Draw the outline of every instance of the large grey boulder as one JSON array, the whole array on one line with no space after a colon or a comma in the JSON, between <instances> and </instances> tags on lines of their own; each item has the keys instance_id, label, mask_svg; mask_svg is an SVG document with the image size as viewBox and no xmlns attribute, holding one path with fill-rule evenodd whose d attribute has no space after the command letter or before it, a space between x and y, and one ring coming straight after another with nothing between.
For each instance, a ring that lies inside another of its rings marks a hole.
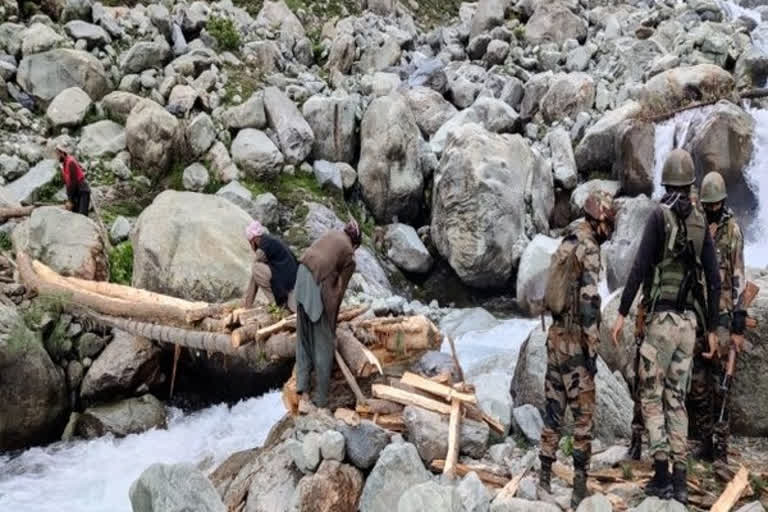
<instances>
[{"instance_id":1,"label":"large grey boulder","mask_svg":"<svg viewBox=\"0 0 768 512\"><path fill-rule=\"evenodd\" d=\"M457 109L438 92L428 87L419 86L408 90L406 93L407 100L417 124L423 133L429 138L433 135L449 120L457 114Z\"/></svg>"},{"instance_id":2,"label":"large grey boulder","mask_svg":"<svg viewBox=\"0 0 768 512\"><path fill-rule=\"evenodd\" d=\"M456 488L458 492L465 511L466 512L488 512L490 505L490 497L487 489L475 472L469 472L462 480Z\"/></svg>"},{"instance_id":3,"label":"large grey boulder","mask_svg":"<svg viewBox=\"0 0 768 512\"><path fill-rule=\"evenodd\" d=\"M69 127L79 126L83 121L85 117L92 105L91 99L83 90L78 87L66 89L57 95L48 107L46 114L47 119L54 128Z\"/></svg>"},{"instance_id":4,"label":"large grey boulder","mask_svg":"<svg viewBox=\"0 0 768 512\"><path fill-rule=\"evenodd\" d=\"M228 183L241 178L241 172L234 163L226 146L220 141L216 140L211 147L206 155L206 159L210 165L210 169L214 176L220 181L224 183Z\"/></svg>"},{"instance_id":5,"label":"large grey boulder","mask_svg":"<svg viewBox=\"0 0 768 512\"><path fill-rule=\"evenodd\" d=\"M341 173L339 168L334 163L322 160L316 160L313 165L313 172L316 180L321 188L328 188L332 190L340 191L344 190Z\"/></svg>"},{"instance_id":6,"label":"large grey boulder","mask_svg":"<svg viewBox=\"0 0 768 512\"><path fill-rule=\"evenodd\" d=\"M239 131L232 145L231 150L233 162L246 172L248 176L258 179L274 178L280 171L284 162L283 156L268 136L264 132L248 128Z\"/></svg>"},{"instance_id":7,"label":"large grey boulder","mask_svg":"<svg viewBox=\"0 0 768 512\"><path fill-rule=\"evenodd\" d=\"M7 181L15 179L25 174L29 171L29 164L24 160L16 156L10 156L6 154L0 154L0 176Z\"/></svg>"},{"instance_id":8,"label":"large grey boulder","mask_svg":"<svg viewBox=\"0 0 768 512\"><path fill-rule=\"evenodd\" d=\"M576 187L578 180L578 170L576 164L572 143L569 133L563 127L556 127L548 133L547 139L552 156L553 174L555 184L560 187L566 190L571 190Z\"/></svg>"},{"instance_id":9,"label":"large grey boulder","mask_svg":"<svg viewBox=\"0 0 768 512\"><path fill-rule=\"evenodd\" d=\"M7 451L25 448L32 444L43 443L53 440L61 433L68 411L68 399L64 375L52 361L45 349L40 336L29 329L16 309L0 304L0 399L3 405L3 418L0 422L0 451Z\"/></svg>"},{"instance_id":10,"label":"large grey boulder","mask_svg":"<svg viewBox=\"0 0 768 512\"><path fill-rule=\"evenodd\" d=\"M264 103L268 124L276 133L279 141L281 150L288 163L298 164L304 161L310 153L314 139L314 133L294 103L281 91L275 87L269 87L264 90Z\"/></svg>"},{"instance_id":11,"label":"large grey boulder","mask_svg":"<svg viewBox=\"0 0 768 512\"><path fill-rule=\"evenodd\" d=\"M615 151L616 159L614 163L614 174L618 177L622 193L627 195L634 196L641 194L652 195L653 191L654 154L655 140L655 126L651 123L634 120L627 120L620 125L615 141Z\"/></svg>"},{"instance_id":12,"label":"large grey boulder","mask_svg":"<svg viewBox=\"0 0 768 512\"><path fill-rule=\"evenodd\" d=\"M86 126L82 128L80 141L78 145L78 152L91 158L109 157L117 154L126 149L126 131L121 125L110 120L101 120Z\"/></svg>"},{"instance_id":13,"label":"large grey boulder","mask_svg":"<svg viewBox=\"0 0 768 512\"><path fill-rule=\"evenodd\" d=\"M696 91L696 99L703 102L716 100L730 93L734 86L734 80L732 75L720 66L712 64L700 64L693 66L682 66L661 73L648 80L640 91L640 101L647 112L654 114L662 114L670 112L683 106L690 100L691 91Z\"/></svg>"},{"instance_id":14,"label":"large grey boulder","mask_svg":"<svg viewBox=\"0 0 768 512\"><path fill-rule=\"evenodd\" d=\"M404 97L398 93L388 96L375 99L367 109L362 121L360 161L358 167L358 176L364 198L378 222L385 223L391 222L396 215L400 221L407 221L417 216L421 208L424 179L421 167L422 142L419 129Z\"/></svg>"},{"instance_id":15,"label":"large grey boulder","mask_svg":"<svg viewBox=\"0 0 768 512\"><path fill-rule=\"evenodd\" d=\"M239 105L226 109L222 115L222 120L229 129L237 130L245 128L249 128L262 129L266 127L267 123L266 115L264 107L264 96L262 90L252 94L246 101Z\"/></svg>"},{"instance_id":16,"label":"large grey boulder","mask_svg":"<svg viewBox=\"0 0 768 512\"><path fill-rule=\"evenodd\" d=\"M521 433L527 438L529 442L536 443L540 441L542 432L544 425L542 417L538 409L530 404L526 404L513 409L512 413L517 432Z\"/></svg>"},{"instance_id":17,"label":"large grey boulder","mask_svg":"<svg viewBox=\"0 0 768 512\"><path fill-rule=\"evenodd\" d=\"M500 0L479 0L477 8L472 18L470 34L470 39L478 36L485 32L489 31L495 27L503 24L504 20L505 3Z\"/></svg>"},{"instance_id":18,"label":"large grey boulder","mask_svg":"<svg viewBox=\"0 0 768 512\"><path fill-rule=\"evenodd\" d=\"M144 100L136 105L131 111L127 120L125 129L127 148L131 154L133 166L144 171L151 178L162 176L168 170L179 147L183 134L177 119L158 104L150 100Z\"/></svg>"},{"instance_id":19,"label":"large grey boulder","mask_svg":"<svg viewBox=\"0 0 768 512\"><path fill-rule=\"evenodd\" d=\"M167 421L165 407L158 399L148 394L140 397L127 399L122 401L105 405L94 406L87 409L78 417L75 433L79 436L87 439L91 439L109 434L119 437L124 437L131 434L141 433L153 428L166 428Z\"/></svg>"},{"instance_id":20,"label":"large grey boulder","mask_svg":"<svg viewBox=\"0 0 768 512\"><path fill-rule=\"evenodd\" d=\"M62 275L97 281L105 281L109 277L107 258L98 226L88 217L67 211L61 208L49 206L36 208L30 217L14 230L12 237L15 250L23 250L30 256L41 261Z\"/></svg>"},{"instance_id":21,"label":"large grey boulder","mask_svg":"<svg viewBox=\"0 0 768 512\"><path fill-rule=\"evenodd\" d=\"M437 249L465 283L477 287L504 287L518 261L527 242L524 230L525 190L529 175L533 173L537 164L535 155L519 135L506 136L489 133L477 124L466 124L450 134L434 183L431 234Z\"/></svg>"},{"instance_id":22,"label":"large grey boulder","mask_svg":"<svg viewBox=\"0 0 768 512\"><path fill-rule=\"evenodd\" d=\"M523 94L519 108L521 117L527 120L532 119L539 109L541 100L544 96L549 91L554 75L551 70L534 74L524 85Z\"/></svg>"},{"instance_id":23,"label":"large grey boulder","mask_svg":"<svg viewBox=\"0 0 768 512\"><path fill-rule=\"evenodd\" d=\"M227 512L225 507L212 484L201 471L191 465L185 464L178 464L170 465L157 463L148 467L135 482L131 485L129 493L133 512L187 512L193 510L197 512Z\"/></svg>"},{"instance_id":24,"label":"large grey boulder","mask_svg":"<svg viewBox=\"0 0 768 512\"><path fill-rule=\"evenodd\" d=\"M125 91L115 91L106 95L101 102L102 107L109 118L121 123L125 123L134 107L144 99L142 97Z\"/></svg>"},{"instance_id":25,"label":"large grey boulder","mask_svg":"<svg viewBox=\"0 0 768 512\"><path fill-rule=\"evenodd\" d=\"M297 17L286 4L281 0L274 2L267 0L264 4L256 19L257 24L266 27L288 33L297 39L305 36L305 31L301 23Z\"/></svg>"},{"instance_id":26,"label":"large grey boulder","mask_svg":"<svg viewBox=\"0 0 768 512\"><path fill-rule=\"evenodd\" d=\"M75 41L82 40L86 41L88 48L92 49L96 47L103 47L112 42L112 40L108 33L101 27L81 20L74 20L67 23L64 27L65 32Z\"/></svg>"},{"instance_id":27,"label":"large grey boulder","mask_svg":"<svg viewBox=\"0 0 768 512\"><path fill-rule=\"evenodd\" d=\"M86 374L81 387L81 395L84 400L91 401L112 399L117 396L130 396L135 390L143 385L148 384L159 370L160 360L160 349L147 339L131 335L121 331L116 331L113 340L93 363Z\"/></svg>"},{"instance_id":28,"label":"large grey boulder","mask_svg":"<svg viewBox=\"0 0 768 512\"><path fill-rule=\"evenodd\" d=\"M198 192L202 192L210 182L208 171L204 165L196 162L185 168L182 177L182 183L185 190Z\"/></svg>"},{"instance_id":29,"label":"large grey boulder","mask_svg":"<svg viewBox=\"0 0 768 512\"><path fill-rule=\"evenodd\" d=\"M515 131L519 122L519 117L513 108L503 101L488 97L481 97L470 107L456 114L440 127L430 140L431 149L438 155L442 153L447 143L448 137L462 126L471 123L478 124L490 132L497 133L509 133Z\"/></svg>"},{"instance_id":30,"label":"large grey boulder","mask_svg":"<svg viewBox=\"0 0 768 512\"><path fill-rule=\"evenodd\" d=\"M631 432L630 427L633 411L633 402L623 379L616 377L600 356L597 360L598 369L595 380L597 402L594 417L595 437L605 442L610 443L617 439L628 438ZM511 387L514 400L517 405L530 404L536 406L544 416L545 412L544 383L547 361L546 335L538 325L531 333L521 349Z\"/></svg>"},{"instance_id":31,"label":"large grey boulder","mask_svg":"<svg viewBox=\"0 0 768 512\"><path fill-rule=\"evenodd\" d=\"M687 510L685 506L674 500L664 500L654 497L648 497L640 505L635 508L630 509L630 512L684 512Z\"/></svg>"},{"instance_id":32,"label":"large grey boulder","mask_svg":"<svg viewBox=\"0 0 768 512\"><path fill-rule=\"evenodd\" d=\"M416 447L422 459L428 464L437 459L444 459L448 449L448 418L441 415L418 407L408 406L403 410L403 419L408 432L408 438ZM461 423L460 440L460 453L477 459L482 458L487 446L489 434L489 427L484 423L464 418Z\"/></svg>"},{"instance_id":33,"label":"large grey boulder","mask_svg":"<svg viewBox=\"0 0 768 512\"><path fill-rule=\"evenodd\" d=\"M20 86L29 94L46 102L53 100L63 90L73 87L78 87L85 91L92 100L99 100L112 89L112 85L103 66L99 60L89 53L77 50L63 49L57 49L24 57L19 65L17 73L17 80Z\"/></svg>"},{"instance_id":34,"label":"large grey boulder","mask_svg":"<svg viewBox=\"0 0 768 512\"><path fill-rule=\"evenodd\" d=\"M199 157L209 150L216 140L216 129L213 121L207 113L201 112L188 123L185 130L185 136L188 147L195 157Z\"/></svg>"},{"instance_id":35,"label":"large grey boulder","mask_svg":"<svg viewBox=\"0 0 768 512\"><path fill-rule=\"evenodd\" d=\"M535 316L541 313L543 306L543 300L547 282L551 257L559 246L561 239L552 238L539 234L533 238L524 251L518 268L516 294L518 306L526 313L531 316Z\"/></svg>"},{"instance_id":36,"label":"large grey boulder","mask_svg":"<svg viewBox=\"0 0 768 512\"><path fill-rule=\"evenodd\" d=\"M164 39L159 37L153 41L144 41L134 44L121 58L120 66L122 73L139 73L150 68L161 68L167 61L170 57L170 47Z\"/></svg>"},{"instance_id":37,"label":"large grey boulder","mask_svg":"<svg viewBox=\"0 0 768 512\"><path fill-rule=\"evenodd\" d=\"M249 279L252 253L243 235L245 229L252 219L247 213L222 197L187 192L165 191L156 197L153 202L139 217L131 237L134 251L133 286L188 299L218 302L243 296ZM209 251L210 247L216 247L217 251Z\"/></svg>"},{"instance_id":38,"label":"large grey boulder","mask_svg":"<svg viewBox=\"0 0 768 512\"><path fill-rule=\"evenodd\" d=\"M21 50L23 56L27 56L51 50L61 45L66 40L49 26L42 23L34 23L21 34L22 42Z\"/></svg>"},{"instance_id":39,"label":"large grey boulder","mask_svg":"<svg viewBox=\"0 0 768 512\"><path fill-rule=\"evenodd\" d=\"M381 452L389 443L389 433L374 423L363 419L357 426L341 425L339 430L345 438L346 455L350 462L360 469L366 470L372 467L376 462Z\"/></svg>"},{"instance_id":40,"label":"large grey boulder","mask_svg":"<svg viewBox=\"0 0 768 512\"><path fill-rule=\"evenodd\" d=\"M597 122L588 129L576 148L575 153L576 163L580 172L587 173L595 171L611 172L615 159L616 138L621 126L624 121L637 115L642 111L639 102L629 101L621 106L608 112Z\"/></svg>"},{"instance_id":41,"label":"large grey boulder","mask_svg":"<svg viewBox=\"0 0 768 512\"><path fill-rule=\"evenodd\" d=\"M561 45L568 39L574 39L582 41L587 37L587 22L576 15L561 1L553 2L539 2L535 11L528 21L525 27L525 38L530 44L534 45L551 42Z\"/></svg>"},{"instance_id":42,"label":"large grey boulder","mask_svg":"<svg viewBox=\"0 0 768 512\"><path fill-rule=\"evenodd\" d=\"M503 371L493 370L486 373L472 376L468 379L475 386L478 403L481 408L485 413L494 418L504 427L504 436L509 432L512 422L512 413L514 405L512 398L509 392L509 387L512 376L508 371Z\"/></svg>"},{"instance_id":43,"label":"large grey boulder","mask_svg":"<svg viewBox=\"0 0 768 512\"><path fill-rule=\"evenodd\" d=\"M641 241L641 237L647 221L653 210L657 208L657 203L642 195L635 198L621 198L615 201L615 207L617 211L617 216L615 222L615 228L611 238L602 245L601 252L605 265L608 288L612 291L624 285L627 279Z\"/></svg>"},{"instance_id":44,"label":"large grey boulder","mask_svg":"<svg viewBox=\"0 0 768 512\"><path fill-rule=\"evenodd\" d=\"M389 225L385 234L385 242L388 247L386 256L400 268L408 272L421 273L425 273L429 271L433 263L433 259L426 248L413 227L403 224L397 224Z\"/></svg>"},{"instance_id":45,"label":"large grey boulder","mask_svg":"<svg viewBox=\"0 0 768 512\"><path fill-rule=\"evenodd\" d=\"M401 496L397 506L397 512L411 512L434 511L457 512L464 512L464 510L461 499L456 487L448 485L441 485L435 482L427 482L413 486L409 489Z\"/></svg>"},{"instance_id":46,"label":"large grey boulder","mask_svg":"<svg viewBox=\"0 0 768 512\"><path fill-rule=\"evenodd\" d=\"M8 200L15 203L24 202L30 202L36 200L40 189L52 183L59 173L59 164L54 160L42 160L29 170L21 177L3 187L3 191Z\"/></svg>"},{"instance_id":47,"label":"large grey boulder","mask_svg":"<svg viewBox=\"0 0 768 512\"><path fill-rule=\"evenodd\" d=\"M346 95L342 96L325 97L314 96L305 102L302 108L303 114L314 135L314 141L312 147L312 157L317 160L326 160L332 162L345 162L351 164L355 163L356 149L356 137L358 100L351 96Z\"/></svg>"},{"instance_id":48,"label":"large grey boulder","mask_svg":"<svg viewBox=\"0 0 768 512\"><path fill-rule=\"evenodd\" d=\"M241 208L253 218L258 220L264 225L270 227L275 227L279 221L278 200L273 194L269 193L260 194L254 198L252 192L236 181L233 181L228 184L217 191L216 195L223 197L230 201Z\"/></svg>"},{"instance_id":49,"label":"large grey boulder","mask_svg":"<svg viewBox=\"0 0 768 512\"><path fill-rule=\"evenodd\" d=\"M291 503L302 475L295 466L289 450L288 443L284 442L270 449L261 451L257 456L247 463L243 467L229 487L223 497L225 504L231 508L239 507L243 498L247 493L247 498L245 510L249 512L289 512L291 508Z\"/></svg>"},{"instance_id":50,"label":"large grey boulder","mask_svg":"<svg viewBox=\"0 0 768 512\"><path fill-rule=\"evenodd\" d=\"M369 74L384 70L397 65L400 60L402 53L402 49L400 44L394 37L384 34L379 41L372 41L362 52L358 65L361 72Z\"/></svg>"},{"instance_id":51,"label":"large grey boulder","mask_svg":"<svg viewBox=\"0 0 768 512\"><path fill-rule=\"evenodd\" d=\"M546 502L536 501L531 501L519 498L509 497L508 493L497 497L491 505L490 512L557 512L561 511L560 507Z\"/></svg>"},{"instance_id":52,"label":"large grey boulder","mask_svg":"<svg viewBox=\"0 0 768 512\"><path fill-rule=\"evenodd\" d=\"M360 512L391 512L397 509L401 497L410 487L430 481L430 474L425 468L414 445L407 443L389 444L383 451L366 481L360 503Z\"/></svg>"},{"instance_id":53,"label":"large grey boulder","mask_svg":"<svg viewBox=\"0 0 768 512\"><path fill-rule=\"evenodd\" d=\"M552 80L548 92L541 98L540 107L544 120L551 123L567 117L574 119L579 112L591 110L595 100L596 89L594 81L591 76L585 73L576 72L567 74L563 73L555 75Z\"/></svg>"}]
</instances>

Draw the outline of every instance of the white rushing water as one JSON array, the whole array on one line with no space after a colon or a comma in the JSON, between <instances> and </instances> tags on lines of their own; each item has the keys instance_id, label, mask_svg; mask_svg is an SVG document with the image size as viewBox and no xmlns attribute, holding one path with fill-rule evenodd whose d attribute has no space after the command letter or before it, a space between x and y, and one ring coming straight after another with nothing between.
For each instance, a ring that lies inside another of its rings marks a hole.
<instances>
[{"instance_id":1,"label":"white rushing water","mask_svg":"<svg viewBox=\"0 0 768 512\"><path fill-rule=\"evenodd\" d=\"M204 466L210 471L234 452L259 446L265 438L270 428L285 412L278 392L271 392L261 397L247 400L231 407L218 405L187 415L176 409L172 409L168 430L154 430L120 439L109 436L93 440L54 444L47 447L30 449L15 458L0 455L0 512L131 512L131 507L128 495L130 485L152 462L175 463L184 462Z\"/></svg>"}]
</instances>

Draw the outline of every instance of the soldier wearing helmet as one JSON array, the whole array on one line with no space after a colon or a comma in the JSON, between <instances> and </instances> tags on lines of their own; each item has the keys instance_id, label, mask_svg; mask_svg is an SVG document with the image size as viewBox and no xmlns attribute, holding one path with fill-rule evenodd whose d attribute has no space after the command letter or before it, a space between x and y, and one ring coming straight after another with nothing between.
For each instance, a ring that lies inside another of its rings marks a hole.
<instances>
[{"instance_id":1,"label":"soldier wearing helmet","mask_svg":"<svg viewBox=\"0 0 768 512\"><path fill-rule=\"evenodd\" d=\"M574 489L571 503L574 510L587 494L586 485L587 469L591 455L591 443L593 432L593 415L595 408L595 390L596 356L599 343L599 327L601 299L598 289L600 262L600 244L610 237L613 231L615 213L612 198L605 193L595 192L588 197L584 205L585 219L572 224L552 259L545 301L553 320L547 334L548 355L545 382L546 410L541 445L541 470L539 484L544 491L551 492L551 470L561 435L561 425L566 407L570 408L574 418Z\"/></svg>"},{"instance_id":2,"label":"soldier wearing helmet","mask_svg":"<svg viewBox=\"0 0 768 512\"><path fill-rule=\"evenodd\" d=\"M700 200L703 205L709 227L716 248L722 286L718 308L719 314L716 326L718 341L717 354L701 343L697 344L694 354L692 381L688 404L689 415L697 421L692 421L690 431L703 442L697 457L710 461L717 459L727 462L727 451L729 430L727 408L722 422L715 423L726 397L720 387L724 374L730 344L734 344L739 351L743 345L746 320L746 312L738 302L746 283L744 265L742 232L731 210L725 204L727 194L725 182L719 172L709 172L702 181L700 191Z\"/></svg>"},{"instance_id":3,"label":"soldier wearing helmet","mask_svg":"<svg viewBox=\"0 0 768 512\"><path fill-rule=\"evenodd\" d=\"M662 171L662 183L666 189L660 204L647 221L636 257L622 295L618 316L613 329L613 341L616 346L627 315L639 288L643 285L643 302L646 312L646 336L640 348L641 361L639 367L641 406L649 441L649 447L654 459L655 474L645 489L647 495L668 499L672 497L683 504L687 504L687 486L686 479L688 418L685 406L685 400L696 338L697 323L706 323L711 343L716 336L714 332L718 316L718 304L721 286L714 243L703 214L691 201L691 186L695 180L694 164L689 153L681 149L675 149L669 154ZM706 310L702 310L700 297L704 296L704 279L707 292ZM673 473L670 478L669 468L670 458L673 465Z\"/></svg>"}]
</instances>

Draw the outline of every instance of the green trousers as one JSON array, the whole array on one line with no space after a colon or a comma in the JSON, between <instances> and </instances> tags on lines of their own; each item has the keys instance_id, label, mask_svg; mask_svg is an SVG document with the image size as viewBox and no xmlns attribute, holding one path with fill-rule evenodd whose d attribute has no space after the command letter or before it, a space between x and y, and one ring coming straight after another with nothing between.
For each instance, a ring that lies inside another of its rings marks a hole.
<instances>
[{"instance_id":1,"label":"green trousers","mask_svg":"<svg viewBox=\"0 0 768 512\"><path fill-rule=\"evenodd\" d=\"M333 368L335 349L334 338L325 311L321 314L317 322L312 322L309 316L305 311L303 305L299 304L297 314L297 333L296 362L297 392L304 393L313 390L312 400L315 405L323 408L328 407L328 399L331 375ZM311 376L313 369L315 374L315 386L311 386Z\"/></svg>"}]
</instances>

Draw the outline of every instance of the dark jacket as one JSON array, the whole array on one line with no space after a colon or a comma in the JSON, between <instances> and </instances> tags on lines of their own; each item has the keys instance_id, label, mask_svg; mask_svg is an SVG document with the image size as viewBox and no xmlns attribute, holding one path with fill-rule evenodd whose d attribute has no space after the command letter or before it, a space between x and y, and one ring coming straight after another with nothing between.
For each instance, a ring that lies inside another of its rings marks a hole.
<instances>
[{"instance_id":1,"label":"dark jacket","mask_svg":"<svg viewBox=\"0 0 768 512\"><path fill-rule=\"evenodd\" d=\"M275 300L278 305L283 305L286 301L290 292L294 289L298 267L297 260L291 251L282 241L269 235L263 235L259 244L259 249L261 249L266 257L267 263L272 273L270 283Z\"/></svg>"},{"instance_id":2,"label":"dark jacket","mask_svg":"<svg viewBox=\"0 0 768 512\"><path fill-rule=\"evenodd\" d=\"M313 243L303 254L300 260L311 272L315 280L320 287L325 311L328 316L331 329L335 333L337 315L347 287L356 266L354 255L355 250L349 237L341 231L332 231Z\"/></svg>"}]
</instances>

